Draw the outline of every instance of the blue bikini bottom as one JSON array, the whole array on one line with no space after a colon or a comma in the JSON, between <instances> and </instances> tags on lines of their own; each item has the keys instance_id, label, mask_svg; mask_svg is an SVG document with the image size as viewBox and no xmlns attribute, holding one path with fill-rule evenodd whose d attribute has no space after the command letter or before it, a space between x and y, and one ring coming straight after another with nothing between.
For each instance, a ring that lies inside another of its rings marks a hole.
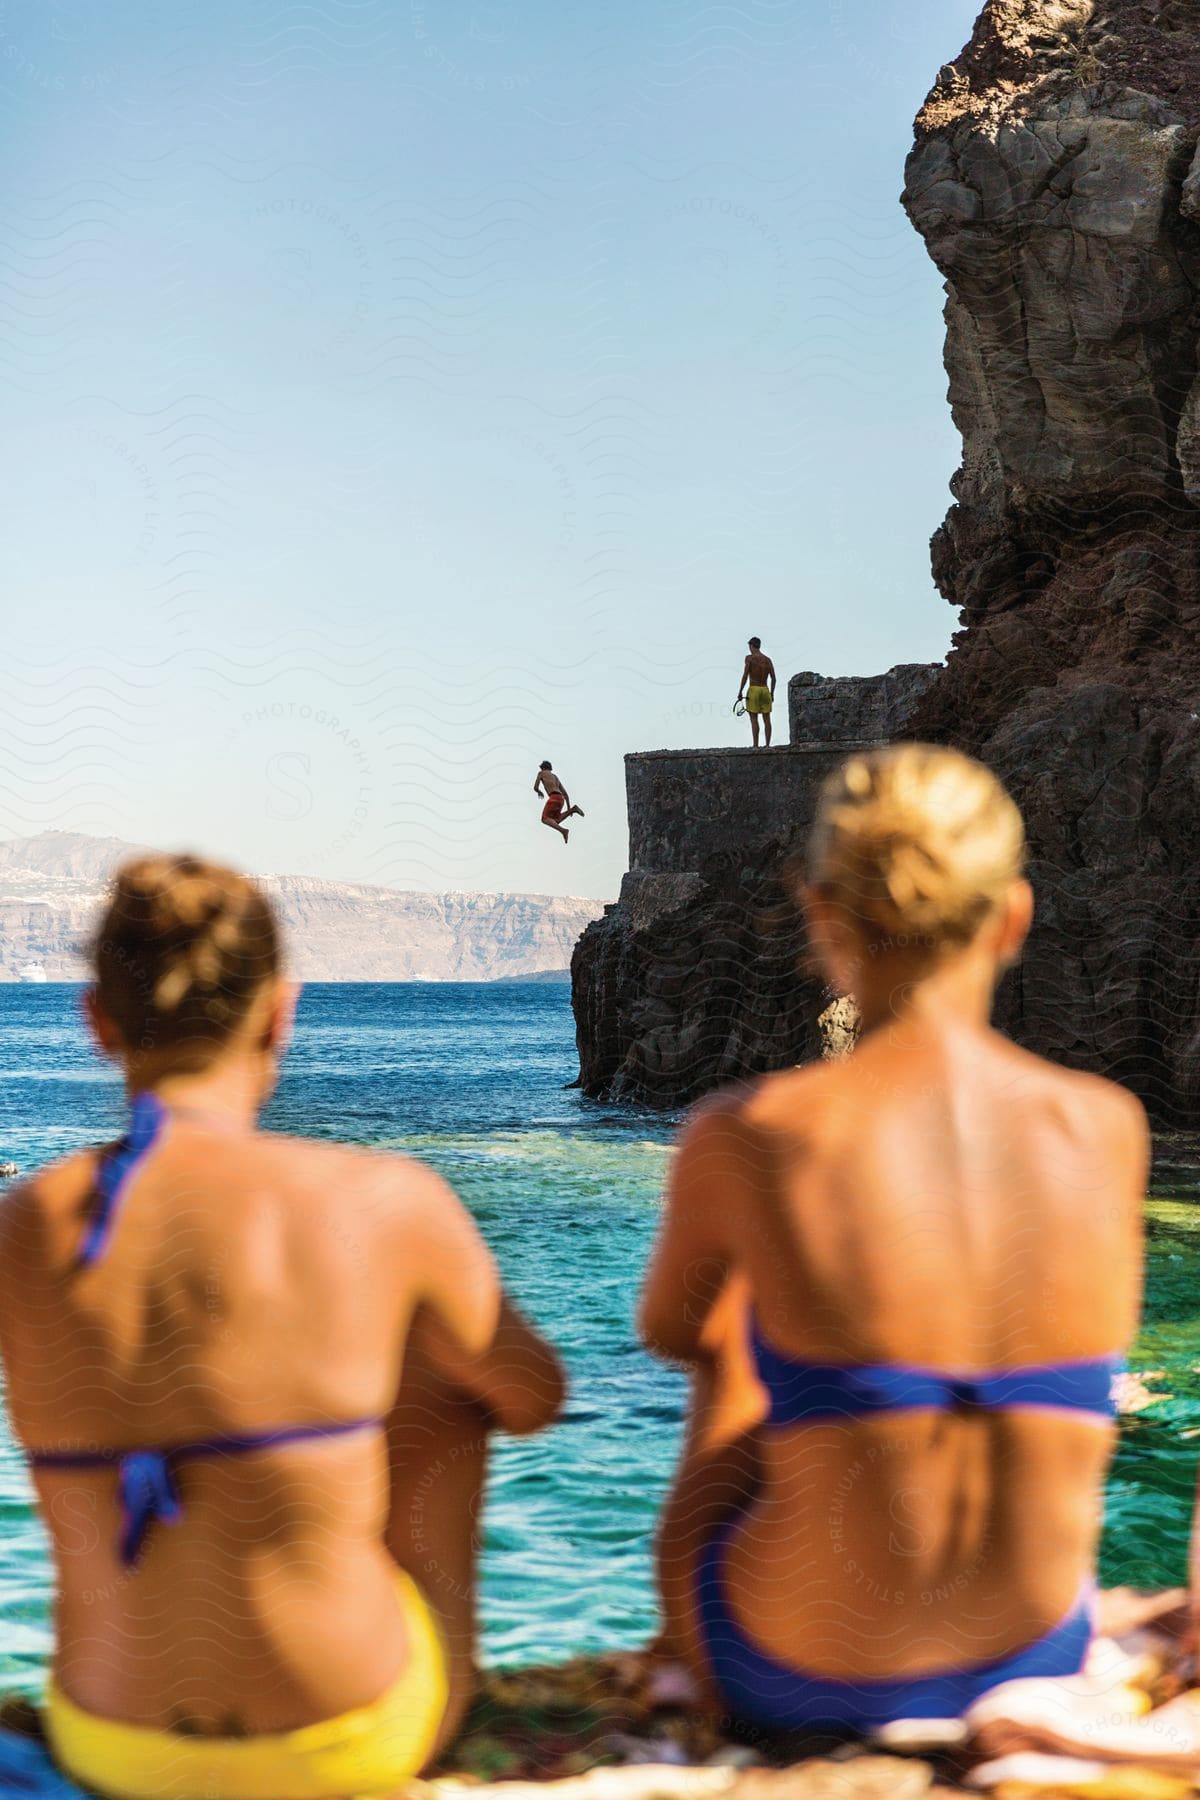
<instances>
[{"instance_id":1,"label":"blue bikini bottom","mask_svg":"<svg viewBox=\"0 0 1200 1800\"><path fill-rule=\"evenodd\" d=\"M899 1719L957 1718L986 1692L1004 1682L1023 1678L1064 1676L1081 1672L1094 1634L1094 1587L1090 1583L1072 1611L1042 1639L1003 1657L965 1669L940 1670L897 1679L852 1681L804 1673L779 1661L755 1645L735 1619L725 1598L723 1568L728 1542L741 1520L737 1515L716 1532L699 1561L697 1598L702 1638L713 1681L730 1712L743 1723L778 1730L829 1730L867 1733Z\"/></svg>"}]
</instances>

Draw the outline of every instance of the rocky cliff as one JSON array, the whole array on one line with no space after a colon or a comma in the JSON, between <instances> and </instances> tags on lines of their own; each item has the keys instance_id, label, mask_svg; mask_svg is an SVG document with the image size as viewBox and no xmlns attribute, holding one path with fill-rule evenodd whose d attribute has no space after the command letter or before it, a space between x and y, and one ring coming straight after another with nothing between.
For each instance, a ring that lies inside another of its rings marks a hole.
<instances>
[{"instance_id":1,"label":"rocky cliff","mask_svg":"<svg viewBox=\"0 0 1200 1800\"><path fill-rule=\"evenodd\" d=\"M1200 830L1200 0L988 0L963 53L943 67L918 118L902 201L946 280L946 372L963 451L949 514L933 540L933 575L960 618L946 667L919 698L883 678L861 692L805 674L791 684L793 741L913 735L957 743L991 763L1009 784L1027 816L1039 915L1026 957L999 995L999 1022L1038 1052L1127 1081L1164 1125L1200 1126ZM791 976L797 945L779 903L784 836L742 812L732 787L725 817L695 824L693 866L630 873L619 905L583 938L573 965L583 1084L590 1090L677 1103L722 1079L813 1053L814 994ZM728 753L713 752L681 778L715 802ZM633 761L631 825L643 786Z\"/></svg>"},{"instance_id":2,"label":"rocky cliff","mask_svg":"<svg viewBox=\"0 0 1200 1800\"><path fill-rule=\"evenodd\" d=\"M1024 964L1002 991L1000 1021L1039 1052L1128 1081L1163 1122L1200 1123L1200 895L1196 880L1200 786L1200 181L1200 0L990 0L961 56L943 68L919 117L902 200L946 281L946 357L950 403L964 443L951 512L933 540L934 578L961 618L947 666L910 721L914 733L961 744L998 769L1026 811L1040 914Z\"/></svg>"},{"instance_id":3,"label":"rocky cliff","mask_svg":"<svg viewBox=\"0 0 1200 1800\"><path fill-rule=\"evenodd\" d=\"M602 911L598 901L509 893L419 893L287 875L264 877L263 883L278 909L293 974L307 981L490 980L564 970L581 930ZM0 982L24 978L71 981L86 977L82 948L94 926L108 874L137 847L115 840L63 832L49 832L0 844Z\"/></svg>"}]
</instances>

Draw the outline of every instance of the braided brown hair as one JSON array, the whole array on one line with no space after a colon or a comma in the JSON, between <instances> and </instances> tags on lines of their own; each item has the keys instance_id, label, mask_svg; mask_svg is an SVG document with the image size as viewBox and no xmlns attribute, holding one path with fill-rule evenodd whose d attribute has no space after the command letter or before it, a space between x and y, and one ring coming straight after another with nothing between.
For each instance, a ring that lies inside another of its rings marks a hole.
<instances>
[{"instance_id":1,"label":"braided brown hair","mask_svg":"<svg viewBox=\"0 0 1200 1800\"><path fill-rule=\"evenodd\" d=\"M98 1001L130 1050L143 1052L184 1048L211 1057L242 1023L261 988L279 973L281 957L277 927L267 899L248 877L193 855L152 854L128 862L119 870L92 951Z\"/></svg>"}]
</instances>

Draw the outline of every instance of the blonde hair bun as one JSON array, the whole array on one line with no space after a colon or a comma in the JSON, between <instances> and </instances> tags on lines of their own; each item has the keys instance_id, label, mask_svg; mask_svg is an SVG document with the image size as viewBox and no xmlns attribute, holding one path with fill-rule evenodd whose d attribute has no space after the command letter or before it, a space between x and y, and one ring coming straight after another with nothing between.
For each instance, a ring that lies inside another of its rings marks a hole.
<instances>
[{"instance_id":1,"label":"blonde hair bun","mask_svg":"<svg viewBox=\"0 0 1200 1800\"><path fill-rule=\"evenodd\" d=\"M843 907L869 941L888 939L925 947L968 942L1024 868L1025 834L1020 812L1002 785L986 767L954 750L918 743L907 743L850 758L824 785L809 845L809 879Z\"/></svg>"}]
</instances>

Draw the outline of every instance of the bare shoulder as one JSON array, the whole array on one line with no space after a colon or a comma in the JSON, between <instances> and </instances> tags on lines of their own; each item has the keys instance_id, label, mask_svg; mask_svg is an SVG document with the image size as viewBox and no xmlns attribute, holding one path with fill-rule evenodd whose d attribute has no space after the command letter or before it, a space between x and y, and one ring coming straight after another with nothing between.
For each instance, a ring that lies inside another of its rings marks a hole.
<instances>
[{"instance_id":1,"label":"bare shoulder","mask_svg":"<svg viewBox=\"0 0 1200 1800\"><path fill-rule=\"evenodd\" d=\"M680 1142L688 1142L753 1128L753 1111L763 1085L762 1081L740 1081L727 1084L707 1095L688 1109L680 1135Z\"/></svg>"},{"instance_id":2,"label":"bare shoulder","mask_svg":"<svg viewBox=\"0 0 1200 1800\"><path fill-rule=\"evenodd\" d=\"M812 1065L721 1088L691 1109L679 1145L695 1156L698 1151L735 1156L746 1171L760 1174L779 1152L792 1160L811 1139L817 1123L828 1113L822 1097L829 1087L826 1065Z\"/></svg>"},{"instance_id":3,"label":"bare shoulder","mask_svg":"<svg viewBox=\"0 0 1200 1800\"><path fill-rule=\"evenodd\" d=\"M848 1058L845 1063L816 1062L762 1077L747 1093L742 1110L743 1121L750 1130L765 1134L783 1134L794 1145L810 1137L818 1121L826 1116L830 1100L850 1077L850 1062Z\"/></svg>"},{"instance_id":4,"label":"bare shoulder","mask_svg":"<svg viewBox=\"0 0 1200 1800\"><path fill-rule=\"evenodd\" d=\"M41 1260L53 1258L56 1249L73 1237L94 1185L98 1153L90 1150L76 1153L38 1171L6 1191L0 1202L0 1261L9 1271L36 1256Z\"/></svg>"},{"instance_id":5,"label":"bare shoulder","mask_svg":"<svg viewBox=\"0 0 1200 1800\"><path fill-rule=\"evenodd\" d=\"M360 1203L380 1213L409 1218L457 1202L452 1189L432 1168L414 1157L385 1150L262 1133L256 1140L258 1152L282 1177L339 1197L341 1202Z\"/></svg>"},{"instance_id":6,"label":"bare shoulder","mask_svg":"<svg viewBox=\"0 0 1200 1800\"><path fill-rule=\"evenodd\" d=\"M1150 1138L1146 1112L1140 1100L1124 1087L1104 1077L1059 1066L1005 1041L1003 1053L1012 1077L1007 1088L1017 1103L1036 1098L1050 1111L1059 1125L1074 1135L1094 1138L1098 1135L1116 1151L1123 1150L1136 1161L1146 1159Z\"/></svg>"},{"instance_id":7,"label":"bare shoulder","mask_svg":"<svg viewBox=\"0 0 1200 1800\"><path fill-rule=\"evenodd\" d=\"M48 1216L76 1212L93 1190L99 1154L95 1148L78 1152L40 1169L11 1188L0 1203L0 1214L7 1216L12 1213L36 1211Z\"/></svg>"},{"instance_id":8,"label":"bare shoulder","mask_svg":"<svg viewBox=\"0 0 1200 1800\"><path fill-rule=\"evenodd\" d=\"M1128 1147L1131 1153L1142 1155L1148 1154L1150 1134L1145 1108L1139 1099L1126 1088L1106 1078L1081 1072L1066 1071L1061 1073L1070 1086L1074 1102L1084 1114L1116 1142Z\"/></svg>"}]
</instances>

